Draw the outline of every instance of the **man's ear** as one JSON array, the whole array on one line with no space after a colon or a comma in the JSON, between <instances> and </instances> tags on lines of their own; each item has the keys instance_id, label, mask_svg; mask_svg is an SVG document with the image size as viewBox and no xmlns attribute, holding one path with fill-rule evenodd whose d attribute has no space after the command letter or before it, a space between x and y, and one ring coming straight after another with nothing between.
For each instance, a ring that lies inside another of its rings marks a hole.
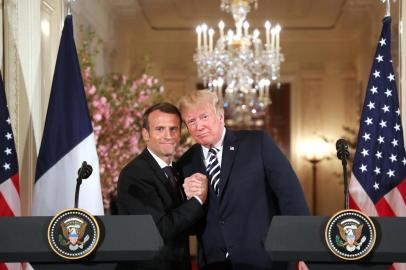
<instances>
[{"instance_id":1,"label":"man's ear","mask_svg":"<svg viewBox=\"0 0 406 270\"><path fill-rule=\"evenodd\" d=\"M220 121L221 119L224 123L224 111L220 111L219 113Z\"/></svg>"},{"instance_id":2,"label":"man's ear","mask_svg":"<svg viewBox=\"0 0 406 270\"><path fill-rule=\"evenodd\" d=\"M150 137L149 134L148 130L144 128L142 128L142 137L145 142L148 142Z\"/></svg>"}]
</instances>

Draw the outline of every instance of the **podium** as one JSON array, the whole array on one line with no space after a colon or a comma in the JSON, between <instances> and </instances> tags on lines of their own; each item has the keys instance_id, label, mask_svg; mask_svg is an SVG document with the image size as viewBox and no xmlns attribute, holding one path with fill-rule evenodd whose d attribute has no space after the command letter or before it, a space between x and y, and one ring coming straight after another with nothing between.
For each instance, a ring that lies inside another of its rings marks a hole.
<instances>
[{"instance_id":1,"label":"podium","mask_svg":"<svg viewBox=\"0 0 406 270\"><path fill-rule=\"evenodd\" d=\"M33 266L35 270L48 269L56 270L61 269L86 269L109 270L115 268L116 262L123 261L132 261L152 259L155 254L163 245L162 239L150 215L124 215L122 216L97 216L95 217L99 224L100 228L100 238L99 243L95 251L89 256L80 260L68 260L60 257L52 251L48 243L47 235L48 225L53 217L0 217L0 261L7 262L30 262Z\"/></svg>"},{"instance_id":2,"label":"podium","mask_svg":"<svg viewBox=\"0 0 406 270\"><path fill-rule=\"evenodd\" d=\"M372 269L374 270L383 269L387 270L389 265L393 262L406 262L406 217L387 217L371 218L375 224L377 237L374 250L366 257L358 261L348 261L338 258L332 254L328 248L324 238L325 230L329 217L311 216L274 216L266 240L265 246L273 261L305 261L310 270L327 269L331 270L340 269Z\"/></svg>"}]
</instances>

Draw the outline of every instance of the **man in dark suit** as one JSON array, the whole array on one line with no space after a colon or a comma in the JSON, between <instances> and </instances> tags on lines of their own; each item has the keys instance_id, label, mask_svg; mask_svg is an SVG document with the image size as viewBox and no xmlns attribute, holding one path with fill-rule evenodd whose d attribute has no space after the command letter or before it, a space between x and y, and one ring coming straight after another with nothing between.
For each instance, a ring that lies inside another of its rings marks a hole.
<instances>
[{"instance_id":1,"label":"man in dark suit","mask_svg":"<svg viewBox=\"0 0 406 270\"><path fill-rule=\"evenodd\" d=\"M133 270L134 269L187 270L191 269L189 253L189 232L192 226L198 222L204 215L203 207L207 194L207 177L202 174L193 174L188 179L191 184L193 192L187 192L190 197L186 197L181 185L181 179L171 165L175 150L180 141L181 121L180 113L174 105L167 103L160 103L148 108L144 114L144 122L142 132L142 136L147 146L143 152L124 167L120 174L118 184L118 206L119 214L151 214L164 241L164 246L153 260L127 263L120 263L117 269Z\"/></svg>"},{"instance_id":2,"label":"man in dark suit","mask_svg":"<svg viewBox=\"0 0 406 270\"><path fill-rule=\"evenodd\" d=\"M206 173L209 179L209 192L205 209L206 215L197 232L199 244L198 258L200 269L286 269L286 265L273 263L264 247L264 242L269 226L274 215L308 215L309 212L301 186L289 162L279 149L270 136L261 131L232 131L224 127L224 112L222 103L215 94L207 90L193 92L180 100L180 108L183 118L191 135L197 143L193 146L183 155L178 164L184 176L190 176L197 172ZM183 186L188 195L189 184L186 180ZM303 270L308 267L301 261L298 266Z\"/></svg>"}]
</instances>

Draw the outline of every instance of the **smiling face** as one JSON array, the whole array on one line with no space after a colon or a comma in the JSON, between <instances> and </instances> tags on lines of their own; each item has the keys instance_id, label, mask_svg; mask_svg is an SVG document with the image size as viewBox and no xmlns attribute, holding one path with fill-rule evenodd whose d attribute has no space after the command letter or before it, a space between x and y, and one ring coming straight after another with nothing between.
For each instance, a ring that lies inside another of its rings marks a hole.
<instances>
[{"instance_id":1,"label":"smiling face","mask_svg":"<svg viewBox=\"0 0 406 270\"><path fill-rule=\"evenodd\" d=\"M149 129L143 128L142 131L142 135L147 145L148 149L168 164L172 163L172 159L176 148L180 141L181 133L181 123L178 115L174 114L167 113L156 110L149 114L148 119Z\"/></svg>"},{"instance_id":2,"label":"smiling face","mask_svg":"<svg viewBox=\"0 0 406 270\"><path fill-rule=\"evenodd\" d=\"M216 111L216 108L211 104L207 102L203 102L186 108L182 111L182 115L187 127L190 134L196 142L208 148L218 143L221 138L223 132L224 126L224 116L223 112Z\"/></svg>"}]
</instances>

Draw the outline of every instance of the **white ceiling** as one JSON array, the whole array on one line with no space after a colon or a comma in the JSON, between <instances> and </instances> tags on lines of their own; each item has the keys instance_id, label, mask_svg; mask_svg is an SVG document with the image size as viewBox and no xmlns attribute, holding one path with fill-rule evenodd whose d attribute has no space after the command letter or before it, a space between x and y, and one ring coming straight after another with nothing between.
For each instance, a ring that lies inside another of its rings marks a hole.
<instances>
[{"instance_id":1,"label":"white ceiling","mask_svg":"<svg viewBox=\"0 0 406 270\"><path fill-rule=\"evenodd\" d=\"M265 21L269 20L273 23L280 23L285 31L340 31L340 24L353 24L362 21L363 18L358 15L360 10L378 12L377 16L384 15L384 5L377 0L258 0L258 10L252 10L248 16L248 20L253 27L262 28ZM134 19L138 16L143 16L151 29L157 31L189 31L194 29L197 24L204 22L215 27L220 19L224 20L230 26L233 24L231 15L220 10L220 0L107 0L116 16L121 19L130 20ZM348 31L348 27L344 28Z\"/></svg>"}]
</instances>

